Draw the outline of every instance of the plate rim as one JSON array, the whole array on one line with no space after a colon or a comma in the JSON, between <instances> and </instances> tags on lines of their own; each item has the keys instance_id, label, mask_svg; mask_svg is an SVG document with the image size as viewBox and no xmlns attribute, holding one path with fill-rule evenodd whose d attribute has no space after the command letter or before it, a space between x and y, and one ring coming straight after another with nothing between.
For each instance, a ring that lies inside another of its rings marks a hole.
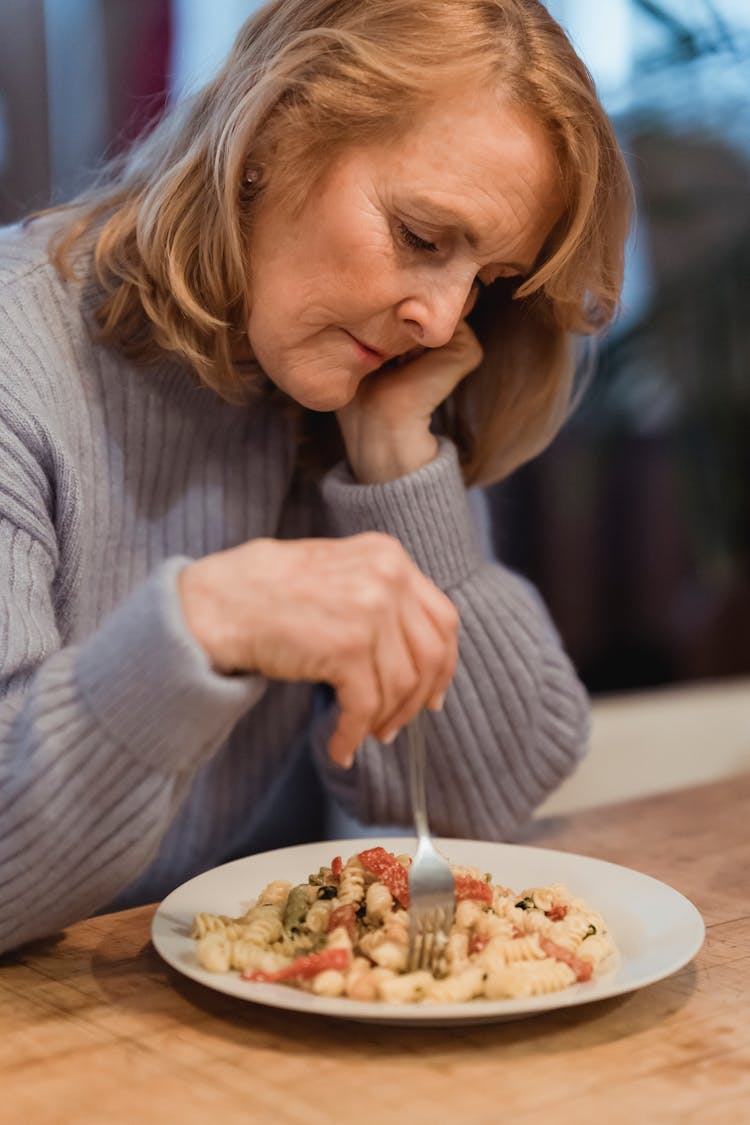
<instances>
[{"instance_id":1,"label":"plate rim","mask_svg":"<svg viewBox=\"0 0 750 1125\"><path fill-rule=\"evenodd\" d=\"M282 863L313 849L326 848L333 856L349 848L350 854L377 845L380 839L388 850L402 853L416 846L415 835L387 836L348 837L283 846L228 861L195 875L175 888L158 904L150 923L151 940L159 956L175 971L205 987L241 1001L311 1015L396 1026L453 1025L496 1022L551 1012L614 998L648 986L676 973L692 960L705 942L705 921L694 903L676 888L640 870L593 856L528 844L440 836L434 838L436 845L449 854L451 846L489 847L555 861L559 859L590 865L596 871L611 869L644 882L682 911L690 925L683 947L667 968L658 967L634 980L616 978L623 966L619 962L599 979L600 988L592 993L586 985L576 984L564 990L535 997L500 1000L479 998L458 1004L390 1004L352 1000L346 997L326 998L281 985L241 981L236 973L214 974L176 956L171 948L175 940L184 945L183 956L194 950L193 938L174 932L175 918L168 915L175 902L205 881L233 869L281 858ZM283 878L283 864L277 877Z\"/></svg>"}]
</instances>

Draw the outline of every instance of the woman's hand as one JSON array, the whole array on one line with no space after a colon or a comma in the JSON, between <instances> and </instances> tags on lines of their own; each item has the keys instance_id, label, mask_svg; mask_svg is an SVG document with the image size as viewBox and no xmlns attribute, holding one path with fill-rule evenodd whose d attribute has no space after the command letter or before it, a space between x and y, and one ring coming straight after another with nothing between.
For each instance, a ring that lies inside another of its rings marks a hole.
<instances>
[{"instance_id":1,"label":"woman's hand","mask_svg":"<svg viewBox=\"0 0 750 1125\"><path fill-rule=\"evenodd\" d=\"M437 440L429 429L433 412L450 394L460 381L478 366L482 358L481 345L466 321L461 320L450 343L440 348L424 350L398 363L388 364L363 379L353 400L336 413L352 471L360 483L382 483L418 469L433 459L437 450Z\"/></svg>"},{"instance_id":2,"label":"woman's hand","mask_svg":"<svg viewBox=\"0 0 750 1125\"><path fill-rule=\"evenodd\" d=\"M387 743L424 705L438 710L454 673L457 656L458 613L450 600L416 567L398 541L389 536L373 532L347 538L288 541L259 539L188 564L180 574L179 591L186 623L219 672L253 672L279 680L325 682L335 689L340 710L339 722L328 746L331 759L348 768L359 745L368 733Z\"/></svg>"}]
</instances>

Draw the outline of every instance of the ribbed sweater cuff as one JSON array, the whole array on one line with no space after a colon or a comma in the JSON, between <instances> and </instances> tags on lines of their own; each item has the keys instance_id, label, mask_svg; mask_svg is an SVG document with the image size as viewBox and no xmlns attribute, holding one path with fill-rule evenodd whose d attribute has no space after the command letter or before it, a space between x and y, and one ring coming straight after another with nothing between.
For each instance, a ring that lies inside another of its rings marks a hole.
<instances>
[{"instance_id":1,"label":"ribbed sweater cuff","mask_svg":"<svg viewBox=\"0 0 750 1125\"><path fill-rule=\"evenodd\" d=\"M190 559L177 557L167 560L106 619L96 633L81 646L76 663L76 680L83 699L95 719L113 740L150 767L167 772L194 770L214 753L242 715L261 698L267 682L259 676L222 676L212 671L208 657L187 628L177 592L177 575Z\"/></svg>"},{"instance_id":2,"label":"ribbed sweater cuff","mask_svg":"<svg viewBox=\"0 0 750 1125\"><path fill-rule=\"evenodd\" d=\"M383 484L358 484L345 465L336 466L324 479L322 489L334 531L341 536L375 530L387 533L399 539L419 568L445 591L457 585L482 564L482 556L458 462L455 446L446 439L441 439L438 454L432 462L413 473Z\"/></svg>"}]
</instances>

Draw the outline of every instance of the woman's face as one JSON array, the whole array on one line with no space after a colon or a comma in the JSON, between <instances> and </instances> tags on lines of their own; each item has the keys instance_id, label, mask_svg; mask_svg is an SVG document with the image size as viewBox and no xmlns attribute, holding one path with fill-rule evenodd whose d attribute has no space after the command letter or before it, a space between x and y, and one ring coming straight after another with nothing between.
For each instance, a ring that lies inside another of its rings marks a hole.
<instances>
[{"instance_id":1,"label":"woman's face","mask_svg":"<svg viewBox=\"0 0 750 1125\"><path fill-rule=\"evenodd\" d=\"M300 215L293 217L271 190L260 199L251 251L253 296L247 331L254 355L272 382L302 405L315 410L338 410L353 398L361 381L388 360L415 347L438 348L450 341L461 318L467 314L476 283L489 284L498 277L528 274L561 210L554 154L542 128L504 105L495 93L471 91L439 101L406 136L390 145L351 150L338 160L310 195Z\"/></svg>"}]
</instances>

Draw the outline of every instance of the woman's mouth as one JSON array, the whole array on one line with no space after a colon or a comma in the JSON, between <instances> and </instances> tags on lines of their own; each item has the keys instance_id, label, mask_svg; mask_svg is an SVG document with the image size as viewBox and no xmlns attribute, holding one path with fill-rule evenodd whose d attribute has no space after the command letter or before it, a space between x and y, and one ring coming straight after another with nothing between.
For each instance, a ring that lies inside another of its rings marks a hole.
<instances>
[{"instance_id":1,"label":"woman's mouth","mask_svg":"<svg viewBox=\"0 0 750 1125\"><path fill-rule=\"evenodd\" d=\"M343 331L347 334L354 344L361 358L375 363L379 367L387 358L387 354L381 350L374 347L366 343L344 329Z\"/></svg>"}]
</instances>

